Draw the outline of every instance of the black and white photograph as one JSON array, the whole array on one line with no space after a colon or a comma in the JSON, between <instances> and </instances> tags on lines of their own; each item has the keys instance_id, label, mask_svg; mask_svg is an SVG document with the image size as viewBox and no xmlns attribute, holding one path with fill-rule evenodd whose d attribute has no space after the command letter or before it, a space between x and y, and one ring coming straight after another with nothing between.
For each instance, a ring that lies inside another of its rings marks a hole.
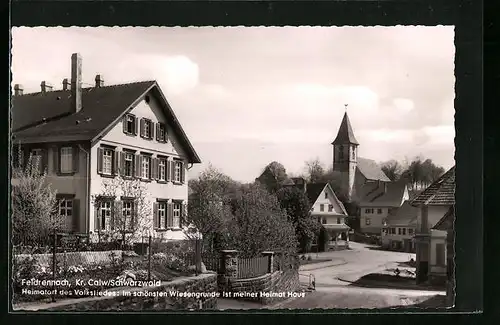
<instances>
[{"instance_id":1,"label":"black and white photograph","mask_svg":"<svg viewBox=\"0 0 500 325\"><path fill-rule=\"evenodd\" d=\"M454 26L202 27L12 27L11 176L12 309L16 311L60 312L284 310L330 309L453 308L455 295L455 30Z\"/></svg>"}]
</instances>

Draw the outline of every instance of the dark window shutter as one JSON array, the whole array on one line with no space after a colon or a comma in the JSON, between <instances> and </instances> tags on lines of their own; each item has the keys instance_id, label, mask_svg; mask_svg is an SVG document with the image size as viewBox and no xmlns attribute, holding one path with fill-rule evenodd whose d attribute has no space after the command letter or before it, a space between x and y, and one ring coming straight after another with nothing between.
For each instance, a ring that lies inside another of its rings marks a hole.
<instances>
[{"instance_id":1,"label":"dark window shutter","mask_svg":"<svg viewBox=\"0 0 500 325\"><path fill-rule=\"evenodd\" d=\"M141 176L141 156L139 155L135 155L135 175L133 175L137 178L140 178Z\"/></svg>"},{"instance_id":2,"label":"dark window shutter","mask_svg":"<svg viewBox=\"0 0 500 325\"><path fill-rule=\"evenodd\" d=\"M124 176L126 175L125 170L125 152L121 151L122 152L119 152L120 159L119 164L120 162L120 174Z\"/></svg>"},{"instance_id":3,"label":"dark window shutter","mask_svg":"<svg viewBox=\"0 0 500 325\"><path fill-rule=\"evenodd\" d=\"M185 181L185 166L183 162L181 165L181 181L184 185Z\"/></svg>"},{"instance_id":4,"label":"dark window shutter","mask_svg":"<svg viewBox=\"0 0 500 325\"><path fill-rule=\"evenodd\" d=\"M182 203L181 206L179 222L179 227L182 227L183 221L184 221L186 217L185 213L186 215L186 207L184 203Z\"/></svg>"},{"instance_id":5,"label":"dark window shutter","mask_svg":"<svg viewBox=\"0 0 500 325\"><path fill-rule=\"evenodd\" d=\"M119 171L119 156L118 151L113 151L112 155L113 163L113 173L114 175L118 175Z\"/></svg>"},{"instance_id":6,"label":"dark window shutter","mask_svg":"<svg viewBox=\"0 0 500 325\"><path fill-rule=\"evenodd\" d=\"M138 119L139 118L135 117L134 124L134 135L137 135L138 133Z\"/></svg>"},{"instance_id":7,"label":"dark window shutter","mask_svg":"<svg viewBox=\"0 0 500 325\"><path fill-rule=\"evenodd\" d=\"M99 201L95 202L94 213L94 230L96 231L100 231L100 226L99 209Z\"/></svg>"},{"instance_id":8,"label":"dark window shutter","mask_svg":"<svg viewBox=\"0 0 500 325\"><path fill-rule=\"evenodd\" d=\"M156 123L156 140L159 141L160 141L160 123Z\"/></svg>"},{"instance_id":9,"label":"dark window shutter","mask_svg":"<svg viewBox=\"0 0 500 325\"><path fill-rule=\"evenodd\" d=\"M171 169L171 178L172 182L176 181L175 176L175 168L176 162L177 161L173 160L170 165Z\"/></svg>"},{"instance_id":10,"label":"dark window shutter","mask_svg":"<svg viewBox=\"0 0 500 325\"><path fill-rule=\"evenodd\" d=\"M168 203L167 206L167 227L172 227L173 225L173 205L172 203Z\"/></svg>"},{"instance_id":11,"label":"dark window shutter","mask_svg":"<svg viewBox=\"0 0 500 325\"><path fill-rule=\"evenodd\" d=\"M150 134L149 135L149 139L153 139L155 134L154 122L150 121L148 121L149 125Z\"/></svg>"},{"instance_id":12,"label":"dark window shutter","mask_svg":"<svg viewBox=\"0 0 500 325\"><path fill-rule=\"evenodd\" d=\"M110 229L113 230L114 230L115 218L116 211L115 210L115 202L113 201L111 201L111 220Z\"/></svg>"},{"instance_id":13,"label":"dark window shutter","mask_svg":"<svg viewBox=\"0 0 500 325\"><path fill-rule=\"evenodd\" d=\"M41 165L41 173L48 172L48 149L44 148L41 152L42 155L41 160L42 158Z\"/></svg>"},{"instance_id":14,"label":"dark window shutter","mask_svg":"<svg viewBox=\"0 0 500 325\"><path fill-rule=\"evenodd\" d=\"M133 204L132 222L133 228L133 229L137 229L138 225L138 200L135 200Z\"/></svg>"},{"instance_id":15,"label":"dark window shutter","mask_svg":"<svg viewBox=\"0 0 500 325\"><path fill-rule=\"evenodd\" d=\"M72 227L74 232L79 232L80 214L80 200L78 199L73 199L72 208L73 206L72 217Z\"/></svg>"},{"instance_id":16,"label":"dark window shutter","mask_svg":"<svg viewBox=\"0 0 500 325\"><path fill-rule=\"evenodd\" d=\"M155 167L156 167L156 158L151 157L150 162L150 167L151 179L155 180L157 177L157 171Z\"/></svg>"},{"instance_id":17,"label":"dark window shutter","mask_svg":"<svg viewBox=\"0 0 500 325\"><path fill-rule=\"evenodd\" d=\"M141 137L145 137L144 131L145 125L145 121L146 120L142 119L140 121L140 135Z\"/></svg>"},{"instance_id":18,"label":"dark window shutter","mask_svg":"<svg viewBox=\"0 0 500 325\"><path fill-rule=\"evenodd\" d=\"M122 119L123 131L124 133L128 133L127 130L127 115L125 115Z\"/></svg>"},{"instance_id":19,"label":"dark window shutter","mask_svg":"<svg viewBox=\"0 0 500 325\"><path fill-rule=\"evenodd\" d=\"M171 161L167 159L165 162L166 176L166 181L171 181Z\"/></svg>"},{"instance_id":20,"label":"dark window shutter","mask_svg":"<svg viewBox=\"0 0 500 325\"><path fill-rule=\"evenodd\" d=\"M73 171L74 173L78 173L79 169L79 161L80 163L79 156L79 146L75 146L72 148L73 160Z\"/></svg>"},{"instance_id":21,"label":"dark window shutter","mask_svg":"<svg viewBox=\"0 0 500 325\"><path fill-rule=\"evenodd\" d=\"M159 219L158 208L158 204L159 203L155 202L153 204L153 224L155 229L158 228L159 228Z\"/></svg>"},{"instance_id":22,"label":"dark window shutter","mask_svg":"<svg viewBox=\"0 0 500 325\"><path fill-rule=\"evenodd\" d=\"M99 147L98 149L97 147L97 171L98 173L102 173L103 169L103 149Z\"/></svg>"},{"instance_id":23,"label":"dark window shutter","mask_svg":"<svg viewBox=\"0 0 500 325\"><path fill-rule=\"evenodd\" d=\"M60 148L58 147L54 147L52 148L53 152L53 169L54 173L59 173L60 171L59 167L60 165Z\"/></svg>"}]
</instances>

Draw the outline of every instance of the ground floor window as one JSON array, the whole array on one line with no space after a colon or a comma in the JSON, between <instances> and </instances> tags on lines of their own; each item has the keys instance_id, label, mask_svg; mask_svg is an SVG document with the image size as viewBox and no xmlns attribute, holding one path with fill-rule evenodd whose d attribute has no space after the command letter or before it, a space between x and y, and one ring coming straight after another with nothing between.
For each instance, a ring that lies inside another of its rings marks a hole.
<instances>
[{"instance_id":1,"label":"ground floor window","mask_svg":"<svg viewBox=\"0 0 500 325\"><path fill-rule=\"evenodd\" d=\"M111 230L112 205L112 201L101 201L99 205L99 211L98 209L99 217L99 226L100 230Z\"/></svg>"}]
</instances>

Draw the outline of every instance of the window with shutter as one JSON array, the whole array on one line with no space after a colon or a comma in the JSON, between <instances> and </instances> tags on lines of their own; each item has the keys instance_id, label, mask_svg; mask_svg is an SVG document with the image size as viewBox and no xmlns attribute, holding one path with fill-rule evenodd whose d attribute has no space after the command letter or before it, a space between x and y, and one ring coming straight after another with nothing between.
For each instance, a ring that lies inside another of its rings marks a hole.
<instances>
[{"instance_id":1,"label":"window with shutter","mask_svg":"<svg viewBox=\"0 0 500 325\"><path fill-rule=\"evenodd\" d=\"M137 154L136 156L135 154L135 158L134 167L135 167L134 176L137 178L141 178L141 171L142 167L141 160L141 155Z\"/></svg>"},{"instance_id":2,"label":"window with shutter","mask_svg":"<svg viewBox=\"0 0 500 325\"><path fill-rule=\"evenodd\" d=\"M167 211L167 216L166 227L171 228L169 227L173 227L173 204L171 203L167 203L169 204L166 204Z\"/></svg>"},{"instance_id":3,"label":"window with shutter","mask_svg":"<svg viewBox=\"0 0 500 325\"><path fill-rule=\"evenodd\" d=\"M182 202L178 201L174 201L173 204L173 212L172 227L176 228L180 227L180 219L182 206Z\"/></svg>"},{"instance_id":4,"label":"window with shutter","mask_svg":"<svg viewBox=\"0 0 500 325\"><path fill-rule=\"evenodd\" d=\"M113 165L114 161L113 157L114 151L111 149L106 148L102 148L102 163L101 172L102 174L111 175L113 174Z\"/></svg>"},{"instance_id":5,"label":"window with shutter","mask_svg":"<svg viewBox=\"0 0 500 325\"><path fill-rule=\"evenodd\" d=\"M63 173L72 173L73 171L73 148L71 147L61 147L60 150L60 172Z\"/></svg>"},{"instance_id":6,"label":"window with shutter","mask_svg":"<svg viewBox=\"0 0 500 325\"><path fill-rule=\"evenodd\" d=\"M140 122L140 136L144 138L145 136L145 119L141 119Z\"/></svg>"},{"instance_id":7,"label":"window with shutter","mask_svg":"<svg viewBox=\"0 0 500 325\"><path fill-rule=\"evenodd\" d=\"M136 118L135 116L131 114L127 114L124 118L123 125L123 129L124 133L131 135L137 134L136 133Z\"/></svg>"},{"instance_id":8,"label":"window with shutter","mask_svg":"<svg viewBox=\"0 0 500 325\"><path fill-rule=\"evenodd\" d=\"M162 158L158 159L158 181L165 181L167 180L166 175L166 160Z\"/></svg>"}]
</instances>

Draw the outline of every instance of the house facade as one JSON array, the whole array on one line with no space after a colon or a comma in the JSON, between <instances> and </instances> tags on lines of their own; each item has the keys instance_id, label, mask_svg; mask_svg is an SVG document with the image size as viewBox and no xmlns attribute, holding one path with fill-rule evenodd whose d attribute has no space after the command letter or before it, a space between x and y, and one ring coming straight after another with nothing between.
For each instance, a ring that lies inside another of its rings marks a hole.
<instances>
[{"instance_id":1,"label":"house facade","mask_svg":"<svg viewBox=\"0 0 500 325\"><path fill-rule=\"evenodd\" d=\"M183 225L180 218L186 210L188 195L187 181L189 168L200 160L156 81L148 81L106 86L101 75L96 75L94 87L82 88L82 60L80 54L73 54L71 60L71 80L63 80L63 90L54 90L42 81L40 93L23 94L21 85L16 85L12 102L13 142L16 148L20 146L24 163L29 156L35 157L40 170L47 172L47 181L56 190L59 201L59 214L66 217L69 232L85 234L92 238L100 237L113 229L116 203L121 207L124 216L130 216L130 222L136 222L140 217L147 221L150 229L142 229L145 233L170 240L184 239ZM106 192L107 184L116 183L119 178L125 185L138 181L145 185L144 202L148 206L147 215L139 215L137 198L129 197L125 188L117 188L113 196Z\"/></svg>"},{"instance_id":2,"label":"house facade","mask_svg":"<svg viewBox=\"0 0 500 325\"><path fill-rule=\"evenodd\" d=\"M392 211L384 222L381 235L382 243L382 247L392 250L411 252L415 252L415 243L414 236L416 229L419 210L411 205L407 199L400 208Z\"/></svg>"},{"instance_id":3,"label":"house facade","mask_svg":"<svg viewBox=\"0 0 500 325\"><path fill-rule=\"evenodd\" d=\"M305 179L301 178L291 178L287 186L294 186L299 188L305 192L309 200L312 218L316 219L322 225L322 230L319 237L314 240L312 251L322 251L342 249L348 247L348 233L350 229L346 222L348 215L344 206L328 183L307 183Z\"/></svg>"},{"instance_id":4,"label":"house facade","mask_svg":"<svg viewBox=\"0 0 500 325\"><path fill-rule=\"evenodd\" d=\"M335 139L332 143L333 149L333 171L338 176L341 181L341 192L339 196L344 202L355 203L359 208L358 212L360 223L360 231L364 233L380 235L383 227L383 222L388 216L390 211L398 208L409 198L407 186L404 181L393 182L385 174L377 163L372 160L358 157L358 151L359 143L356 139L348 116L346 111Z\"/></svg>"},{"instance_id":5,"label":"house facade","mask_svg":"<svg viewBox=\"0 0 500 325\"><path fill-rule=\"evenodd\" d=\"M436 282L442 282L446 277L448 267L446 258L447 232L439 229L435 228L440 222L449 212L455 204L454 194L455 190L455 167L453 167L412 200L411 205L419 209L416 232L415 236L416 244L417 280L420 283L429 281Z\"/></svg>"}]
</instances>

